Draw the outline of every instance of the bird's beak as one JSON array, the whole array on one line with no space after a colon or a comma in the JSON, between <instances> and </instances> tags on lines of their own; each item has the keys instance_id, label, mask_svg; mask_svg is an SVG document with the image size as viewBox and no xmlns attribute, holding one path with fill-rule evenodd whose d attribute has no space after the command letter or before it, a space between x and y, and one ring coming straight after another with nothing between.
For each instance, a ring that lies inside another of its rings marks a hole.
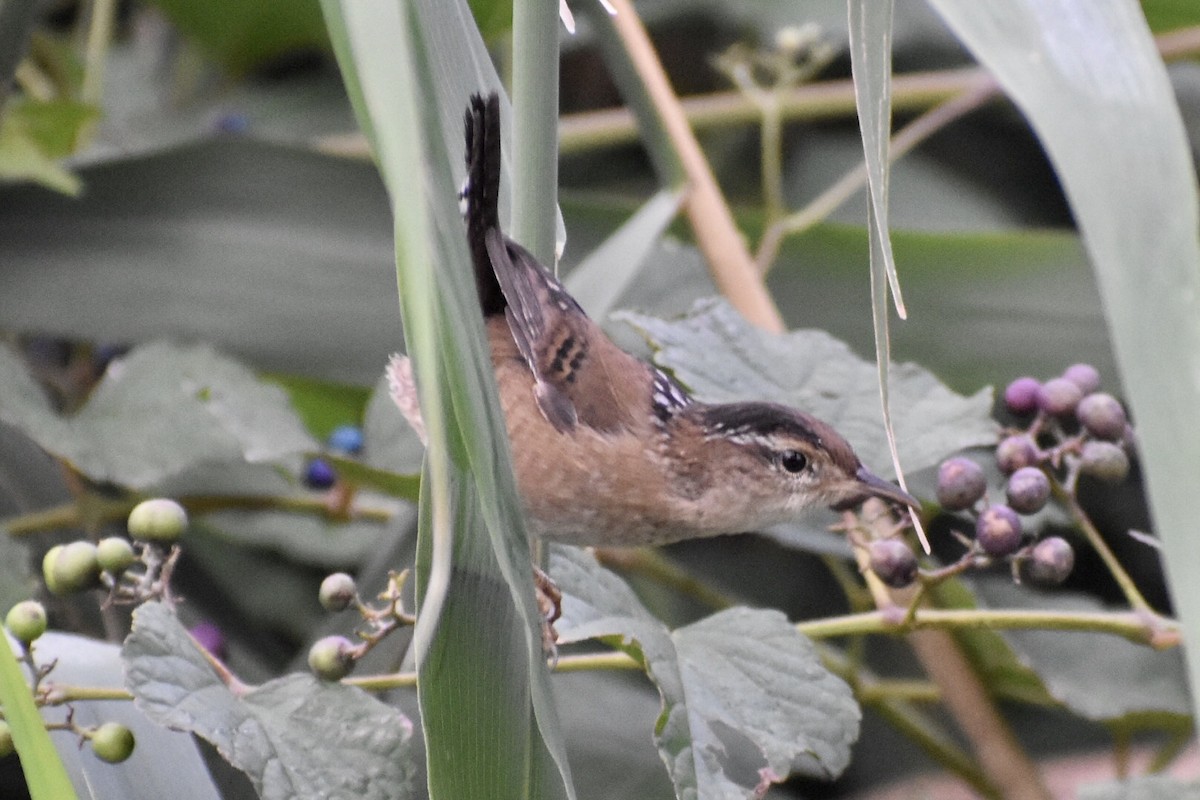
<instances>
[{"instance_id":1,"label":"bird's beak","mask_svg":"<svg viewBox=\"0 0 1200 800\"><path fill-rule=\"evenodd\" d=\"M856 473L855 478L862 492L858 502L872 496L904 506L919 510L921 506L919 500L893 483L883 479L873 473L866 468L860 466Z\"/></svg>"}]
</instances>

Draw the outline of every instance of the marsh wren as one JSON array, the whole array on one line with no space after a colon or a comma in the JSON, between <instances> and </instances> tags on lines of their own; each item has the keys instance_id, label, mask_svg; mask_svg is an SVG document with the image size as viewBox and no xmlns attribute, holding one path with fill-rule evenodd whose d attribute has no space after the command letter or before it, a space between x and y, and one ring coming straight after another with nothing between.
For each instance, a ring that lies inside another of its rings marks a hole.
<instances>
[{"instance_id":1,"label":"marsh wren","mask_svg":"<svg viewBox=\"0 0 1200 800\"><path fill-rule=\"evenodd\" d=\"M769 402L706 403L695 400L670 375L618 348L545 267L499 229L498 204L501 169L499 102L494 95L472 97L466 115L467 180L462 197L479 296L510 441L517 481L532 533L560 542L600 547L658 545L685 539L751 531L791 520L812 507L849 508L872 496L914 508L918 500L865 468L848 442L830 426L800 410Z\"/></svg>"}]
</instances>

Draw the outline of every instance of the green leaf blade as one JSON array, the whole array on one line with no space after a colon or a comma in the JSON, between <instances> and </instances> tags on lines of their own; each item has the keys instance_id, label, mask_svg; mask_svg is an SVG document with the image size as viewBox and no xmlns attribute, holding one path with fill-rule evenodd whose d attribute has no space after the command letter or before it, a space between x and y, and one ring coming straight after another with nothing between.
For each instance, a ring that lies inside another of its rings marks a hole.
<instances>
[{"instance_id":1,"label":"green leaf blade","mask_svg":"<svg viewBox=\"0 0 1200 800\"><path fill-rule=\"evenodd\" d=\"M1191 150L1167 73L1139 6L1129 0L1012 0L994 3L930 0L935 9L994 76L1031 123L1059 175L1095 269L1120 371L1138 426L1139 447L1173 598L1188 640L1200 638L1200 551L1193 546L1194 488L1200 481L1200 336L1200 210ZM1200 686L1200 651L1185 650L1192 687ZM1193 693L1193 708L1200 711L1200 694Z\"/></svg>"},{"instance_id":2,"label":"green leaf blade","mask_svg":"<svg viewBox=\"0 0 1200 800\"><path fill-rule=\"evenodd\" d=\"M12 734L14 746L20 759L26 782L32 800L71 800L77 796L42 719L15 655L7 631L0 630L0 704Z\"/></svg>"},{"instance_id":3,"label":"green leaf blade","mask_svg":"<svg viewBox=\"0 0 1200 800\"><path fill-rule=\"evenodd\" d=\"M495 392L456 194L463 170L461 120L469 93L500 84L488 64L486 81L480 81L473 46L478 34L463 3L419 3L397 10L389 6L325 2L335 49L363 128L368 129L395 214L397 273L406 341L428 436L418 539L417 590L420 607L414 639L418 668L418 691L427 745L431 797L573 797L573 791L542 649L541 623L534 599L530 553L507 453L507 436ZM473 726L464 728L463 703L470 704ZM471 692L463 688L462 674L470 674Z\"/></svg>"}]
</instances>

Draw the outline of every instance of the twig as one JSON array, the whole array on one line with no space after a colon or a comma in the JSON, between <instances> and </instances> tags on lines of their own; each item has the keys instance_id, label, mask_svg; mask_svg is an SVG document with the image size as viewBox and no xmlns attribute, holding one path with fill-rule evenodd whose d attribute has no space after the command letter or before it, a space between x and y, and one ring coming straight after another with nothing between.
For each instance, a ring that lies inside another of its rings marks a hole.
<instances>
[{"instance_id":1,"label":"twig","mask_svg":"<svg viewBox=\"0 0 1200 800\"><path fill-rule=\"evenodd\" d=\"M708 263L718 289L747 320L767 330L781 333L785 328L783 318L762 282L746 244L732 217L709 166L645 30L630 0L614 0L613 5L617 11L614 24L636 70L656 108L687 175L688 185L685 206L696 240Z\"/></svg>"},{"instance_id":2,"label":"twig","mask_svg":"<svg viewBox=\"0 0 1200 800\"><path fill-rule=\"evenodd\" d=\"M772 223L765 231L755 258L759 268L765 275L774 263L783 240L788 236L804 232L825 219L856 192L866 186L867 172L865 164L861 162L828 188L804 208L797 212ZM929 110L898 131L891 140L889 151L889 163L893 163L947 125L985 104L998 93L998 87L993 80L981 80L975 85Z\"/></svg>"}]
</instances>

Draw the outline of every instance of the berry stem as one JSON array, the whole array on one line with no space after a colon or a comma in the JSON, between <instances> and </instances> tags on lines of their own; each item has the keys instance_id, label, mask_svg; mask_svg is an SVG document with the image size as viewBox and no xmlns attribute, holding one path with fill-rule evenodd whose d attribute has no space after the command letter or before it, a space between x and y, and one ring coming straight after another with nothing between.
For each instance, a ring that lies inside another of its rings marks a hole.
<instances>
[{"instance_id":1,"label":"berry stem","mask_svg":"<svg viewBox=\"0 0 1200 800\"><path fill-rule=\"evenodd\" d=\"M1102 560L1124 595L1131 608L1158 617L1157 613L1145 599L1128 573L1123 567L1102 536L1078 502L1074 491L1070 491L1060 483L1052 479L1051 483L1054 494L1067 508L1073 520Z\"/></svg>"},{"instance_id":2,"label":"berry stem","mask_svg":"<svg viewBox=\"0 0 1200 800\"><path fill-rule=\"evenodd\" d=\"M894 614L878 611L819 619L798 623L795 629L813 639L869 634L890 633L929 629L955 630L960 629L1034 629L1087 631L1117 635L1134 642L1162 649L1179 645L1181 638L1177 623L1155 615L1157 625L1149 625L1145 614L1136 612L1068 612L1028 610L950 609L922 608L910 620L897 620Z\"/></svg>"},{"instance_id":3,"label":"berry stem","mask_svg":"<svg viewBox=\"0 0 1200 800\"><path fill-rule=\"evenodd\" d=\"M969 753L944 729L943 725L914 706L913 702L935 702L943 700L943 693L935 684L918 681L896 681L877 678L870 670L831 647L818 643L822 661L828 669L848 682L863 705L879 714L883 719L925 751L930 758L969 784L981 797L996 798L1003 796ZM861 636L853 641L863 641Z\"/></svg>"},{"instance_id":4,"label":"berry stem","mask_svg":"<svg viewBox=\"0 0 1200 800\"><path fill-rule=\"evenodd\" d=\"M0 521L3 532L11 536L23 536L57 529L96 526L123 520L141 498L132 498L116 500L84 495L77 500L38 511L9 517ZM335 513L324 498L297 496L270 496L197 495L177 498L180 504L192 515L230 509L261 510L278 510L313 514L329 517ZM369 506L356 501L353 508L346 511L346 519L388 522L395 516L395 510L381 506Z\"/></svg>"}]
</instances>

